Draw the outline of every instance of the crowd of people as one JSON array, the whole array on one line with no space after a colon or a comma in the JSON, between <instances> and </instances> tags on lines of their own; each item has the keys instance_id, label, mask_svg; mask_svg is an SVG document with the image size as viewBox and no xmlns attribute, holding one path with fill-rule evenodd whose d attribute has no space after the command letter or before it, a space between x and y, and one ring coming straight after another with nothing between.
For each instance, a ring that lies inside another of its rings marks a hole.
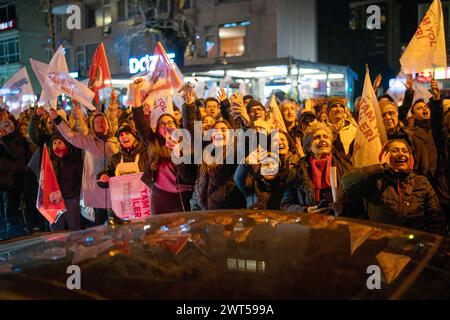
<instances>
[{"instance_id":1,"label":"crowd of people","mask_svg":"<svg viewBox=\"0 0 450 320\"><path fill-rule=\"evenodd\" d=\"M379 105L388 139L380 154L380 164L355 169L352 160L360 99L355 100L355 112L351 112L343 96L308 100L308 108L291 99L280 101L279 106L286 130L270 136L273 127L268 109L251 95L228 97L224 89L220 89L217 98L198 99L191 87L185 86L183 92L184 104L173 113L160 115L154 129L150 126L150 115L141 98L141 81L135 81L132 86L134 103L130 108L121 107L114 93L105 112L88 112L75 102L70 113L34 106L14 118L3 104L0 116L0 239L7 239L37 232L68 230L77 230L103 224L113 215L108 189L110 177L143 172L142 181L151 188L151 214L155 215L174 212L245 208L279 210L344 216L380 222L442 234L447 234L450 209L450 176L449 153L450 113L447 100L441 96L437 81L431 80L432 97L429 102L414 98L412 81L409 77L403 102L399 107L389 95L379 96ZM244 161L221 163L206 160L202 164L173 162L172 151L179 143L170 136L178 128L183 128L194 134L194 121L201 121L203 133L215 128L213 138L203 143L203 149L209 143L220 143L225 156L235 150L234 137L227 134L229 129L252 129L265 132L270 141L266 155L276 160L274 171L271 162L249 160L264 153L248 149ZM35 208L43 146L48 148L51 160L67 211L51 226ZM331 170L335 170L336 181L330 181Z\"/></svg>"}]
</instances>

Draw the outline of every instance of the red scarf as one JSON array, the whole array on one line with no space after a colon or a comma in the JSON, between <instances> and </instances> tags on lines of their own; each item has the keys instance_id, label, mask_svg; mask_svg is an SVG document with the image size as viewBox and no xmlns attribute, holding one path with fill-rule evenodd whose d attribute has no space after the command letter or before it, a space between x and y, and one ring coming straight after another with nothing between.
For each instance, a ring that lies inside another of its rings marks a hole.
<instances>
[{"instance_id":1,"label":"red scarf","mask_svg":"<svg viewBox=\"0 0 450 320\"><path fill-rule=\"evenodd\" d=\"M320 201L320 190L325 189L331 188L330 179L330 170L332 158L332 154L330 154L321 159L317 159L311 156L309 160L310 161L312 172L312 180L314 185L316 189L315 194L316 201Z\"/></svg>"}]
</instances>

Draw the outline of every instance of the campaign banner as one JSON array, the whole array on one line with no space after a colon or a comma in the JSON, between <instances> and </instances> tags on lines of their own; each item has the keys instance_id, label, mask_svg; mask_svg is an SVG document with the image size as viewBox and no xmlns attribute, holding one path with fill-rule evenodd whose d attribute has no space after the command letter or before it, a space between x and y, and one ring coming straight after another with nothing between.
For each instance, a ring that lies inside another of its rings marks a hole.
<instances>
[{"instance_id":1,"label":"campaign banner","mask_svg":"<svg viewBox=\"0 0 450 320\"><path fill-rule=\"evenodd\" d=\"M141 181L142 173L137 173L110 178L109 187L110 194L112 205L112 209L117 217L126 220L135 220L144 219L151 216L151 205L150 200L151 192L150 188Z\"/></svg>"}]
</instances>

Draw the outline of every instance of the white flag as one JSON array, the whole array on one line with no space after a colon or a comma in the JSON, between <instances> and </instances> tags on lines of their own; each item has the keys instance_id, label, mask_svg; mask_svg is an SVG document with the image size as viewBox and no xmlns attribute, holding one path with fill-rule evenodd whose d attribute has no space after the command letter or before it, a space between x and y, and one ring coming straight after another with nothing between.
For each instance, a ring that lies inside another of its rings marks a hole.
<instances>
[{"instance_id":1,"label":"white flag","mask_svg":"<svg viewBox=\"0 0 450 320\"><path fill-rule=\"evenodd\" d=\"M355 167L360 167L367 166L379 163L379 154L381 151L383 143L387 141L387 137L378 104L377 98L373 89L369 74L369 70L367 68L366 72L358 120L358 127L355 138L354 151L352 160Z\"/></svg>"},{"instance_id":2,"label":"white flag","mask_svg":"<svg viewBox=\"0 0 450 320\"><path fill-rule=\"evenodd\" d=\"M33 70L41 86L42 89L44 87L46 77L45 76L47 72L48 64L30 58L30 63ZM52 108L56 109L57 103L57 98L55 98L50 101L50 106L51 104ZM38 101L38 104L41 106L47 103L47 102L41 103L43 102ZM42 95L42 90L41 88L41 97Z\"/></svg>"},{"instance_id":3,"label":"white flag","mask_svg":"<svg viewBox=\"0 0 450 320\"><path fill-rule=\"evenodd\" d=\"M411 74L420 72L426 69L441 67L447 67L445 39L442 6L440 0L434 0L404 52L400 60L402 71L406 74Z\"/></svg>"},{"instance_id":4,"label":"white flag","mask_svg":"<svg viewBox=\"0 0 450 320\"><path fill-rule=\"evenodd\" d=\"M279 108L274 95L273 93L267 107L269 115L270 115L270 121L271 119L273 129L278 129L276 130L287 132L287 130Z\"/></svg>"},{"instance_id":5,"label":"white flag","mask_svg":"<svg viewBox=\"0 0 450 320\"><path fill-rule=\"evenodd\" d=\"M40 103L47 103L52 101L63 93L70 97L91 110L96 110L92 103L95 93L80 82L72 78L69 73L66 60L64 54L64 48L61 46L52 58L45 71L42 70L44 64L40 64L37 69L33 68L38 78L44 80L40 99ZM52 104L53 109L57 107Z\"/></svg>"},{"instance_id":6,"label":"white flag","mask_svg":"<svg viewBox=\"0 0 450 320\"><path fill-rule=\"evenodd\" d=\"M2 88L2 91L6 93L5 97L6 103L9 109L9 112L16 117L23 111L27 108L26 107L35 102L36 100L29 76L27 72L26 67L23 67L12 77L8 80Z\"/></svg>"},{"instance_id":7,"label":"white flag","mask_svg":"<svg viewBox=\"0 0 450 320\"><path fill-rule=\"evenodd\" d=\"M397 105L403 102L405 93L405 84L407 80L406 75L400 72L386 93L393 98L393 99ZM427 104L430 99L432 95L425 85L415 79L413 83L414 96L414 100L413 102L419 99L423 99Z\"/></svg>"},{"instance_id":8,"label":"white flag","mask_svg":"<svg viewBox=\"0 0 450 320\"><path fill-rule=\"evenodd\" d=\"M148 105L150 110L150 125L154 132L157 124L157 121L161 115L165 114L169 114L173 115L174 113L173 109L172 94L173 89L168 89L164 90L160 90L151 92L147 97L143 103L144 105Z\"/></svg>"}]
</instances>

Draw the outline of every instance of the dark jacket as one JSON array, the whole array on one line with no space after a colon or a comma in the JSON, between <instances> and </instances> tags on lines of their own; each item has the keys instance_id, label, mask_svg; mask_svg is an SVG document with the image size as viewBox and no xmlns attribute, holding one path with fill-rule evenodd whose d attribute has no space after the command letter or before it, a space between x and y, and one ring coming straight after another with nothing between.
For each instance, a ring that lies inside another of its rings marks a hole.
<instances>
[{"instance_id":1,"label":"dark jacket","mask_svg":"<svg viewBox=\"0 0 450 320\"><path fill-rule=\"evenodd\" d=\"M316 201L315 196L316 188L313 184L311 166L309 161L310 155L305 155L295 167L291 176L286 186L281 202L281 209L284 210L294 212L306 212L308 207L318 205L319 201ZM353 166L349 158L341 153L333 153L331 166L336 167L338 190L338 194L342 195L340 180L343 175L353 169ZM345 200L346 204L343 211L345 215L352 216L359 216L361 212L355 211L358 206L350 199L341 199ZM331 190L322 190L320 196L321 199L325 199L328 203L332 203L332 195Z\"/></svg>"},{"instance_id":2,"label":"dark jacket","mask_svg":"<svg viewBox=\"0 0 450 320\"><path fill-rule=\"evenodd\" d=\"M387 136L388 140L397 139L403 140L406 141L409 146L413 149L414 149L413 137L413 133L400 121L399 121L398 125L392 133L387 132Z\"/></svg>"},{"instance_id":3,"label":"dark jacket","mask_svg":"<svg viewBox=\"0 0 450 320\"><path fill-rule=\"evenodd\" d=\"M342 183L345 192L358 197L364 197L367 202L367 212L370 220L385 223L398 225L404 227L443 234L444 232L444 221L438 199L429 181L423 176L417 175L412 172L406 173L396 173L384 165L375 165L367 167L359 168L343 176ZM396 190L401 189L401 194Z\"/></svg>"},{"instance_id":4,"label":"dark jacket","mask_svg":"<svg viewBox=\"0 0 450 320\"><path fill-rule=\"evenodd\" d=\"M431 128L431 121L422 121L424 122L415 121L415 123L411 130L413 135L414 153L416 173L424 176L428 178L428 180L434 185L437 167L438 154L433 135Z\"/></svg>"},{"instance_id":5,"label":"dark jacket","mask_svg":"<svg viewBox=\"0 0 450 320\"><path fill-rule=\"evenodd\" d=\"M266 180L260 173L253 172L251 166L246 164L239 164L234 176L234 180L238 188L246 198L247 202L247 208L260 209L266 209L279 210L282 196L286 185L286 182L291 171L299 160L298 154L292 154L281 161L281 163L277 177L271 181Z\"/></svg>"},{"instance_id":6,"label":"dark jacket","mask_svg":"<svg viewBox=\"0 0 450 320\"><path fill-rule=\"evenodd\" d=\"M135 162L137 156L139 153L139 158L138 165L141 172L143 172L148 166L148 153L143 143L138 141L135 147L129 152L121 147L119 152L112 156L109 162L106 170L100 171L97 175L97 179L98 181L103 174L107 174L110 178L115 176L115 171L117 166L121 161L123 156L123 162L126 163L131 162ZM101 187L107 187L107 184L99 183L97 184Z\"/></svg>"},{"instance_id":7,"label":"dark jacket","mask_svg":"<svg viewBox=\"0 0 450 320\"><path fill-rule=\"evenodd\" d=\"M442 104L442 100L435 101L432 98L429 103L431 114L431 123L433 136L437 150L437 167L435 177L435 191L442 205L447 208L450 208L450 140L449 138L450 134L445 122L445 116L449 117L450 113L447 110L447 115L445 115Z\"/></svg>"},{"instance_id":8,"label":"dark jacket","mask_svg":"<svg viewBox=\"0 0 450 320\"><path fill-rule=\"evenodd\" d=\"M75 148L63 138L61 134L58 133L52 136L52 140L57 138L64 141L69 151L68 154L61 158L56 157L52 145L50 148L50 156L54 170L63 199L72 199L80 196L83 167L83 158L81 149Z\"/></svg>"},{"instance_id":9,"label":"dark jacket","mask_svg":"<svg viewBox=\"0 0 450 320\"><path fill-rule=\"evenodd\" d=\"M26 175L26 169L30 154L27 141L20 134L17 130L9 134L0 138L0 190L19 190L23 188Z\"/></svg>"},{"instance_id":10,"label":"dark jacket","mask_svg":"<svg viewBox=\"0 0 450 320\"><path fill-rule=\"evenodd\" d=\"M42 117L39 117L35 114L33 114L30 119L30 124L28 128L28 132L31 140L36 144L37 148L29 161L28 166L36 176L36 179L39 179L39 175L42 155L42 149L45 143L50 150L51 146L51 142L52 134L47 132L42 121Z\"/></svg>"},{"instance_id":11,"label":"dark jacket","mask_svg":"<svg viewBox=\"0 0 450 320\"><path fill-rule=\"evenodd\" d=\"M223 164L218 166L212 170L202 170L206 167L200 167L199 176L197 181L199 196L199 200L202 210L238 209L246 207L245 203L245 199L243 195L239 190L236 185L233 178L237 165L233 164Z\"/></svg>"}]
</instances>

